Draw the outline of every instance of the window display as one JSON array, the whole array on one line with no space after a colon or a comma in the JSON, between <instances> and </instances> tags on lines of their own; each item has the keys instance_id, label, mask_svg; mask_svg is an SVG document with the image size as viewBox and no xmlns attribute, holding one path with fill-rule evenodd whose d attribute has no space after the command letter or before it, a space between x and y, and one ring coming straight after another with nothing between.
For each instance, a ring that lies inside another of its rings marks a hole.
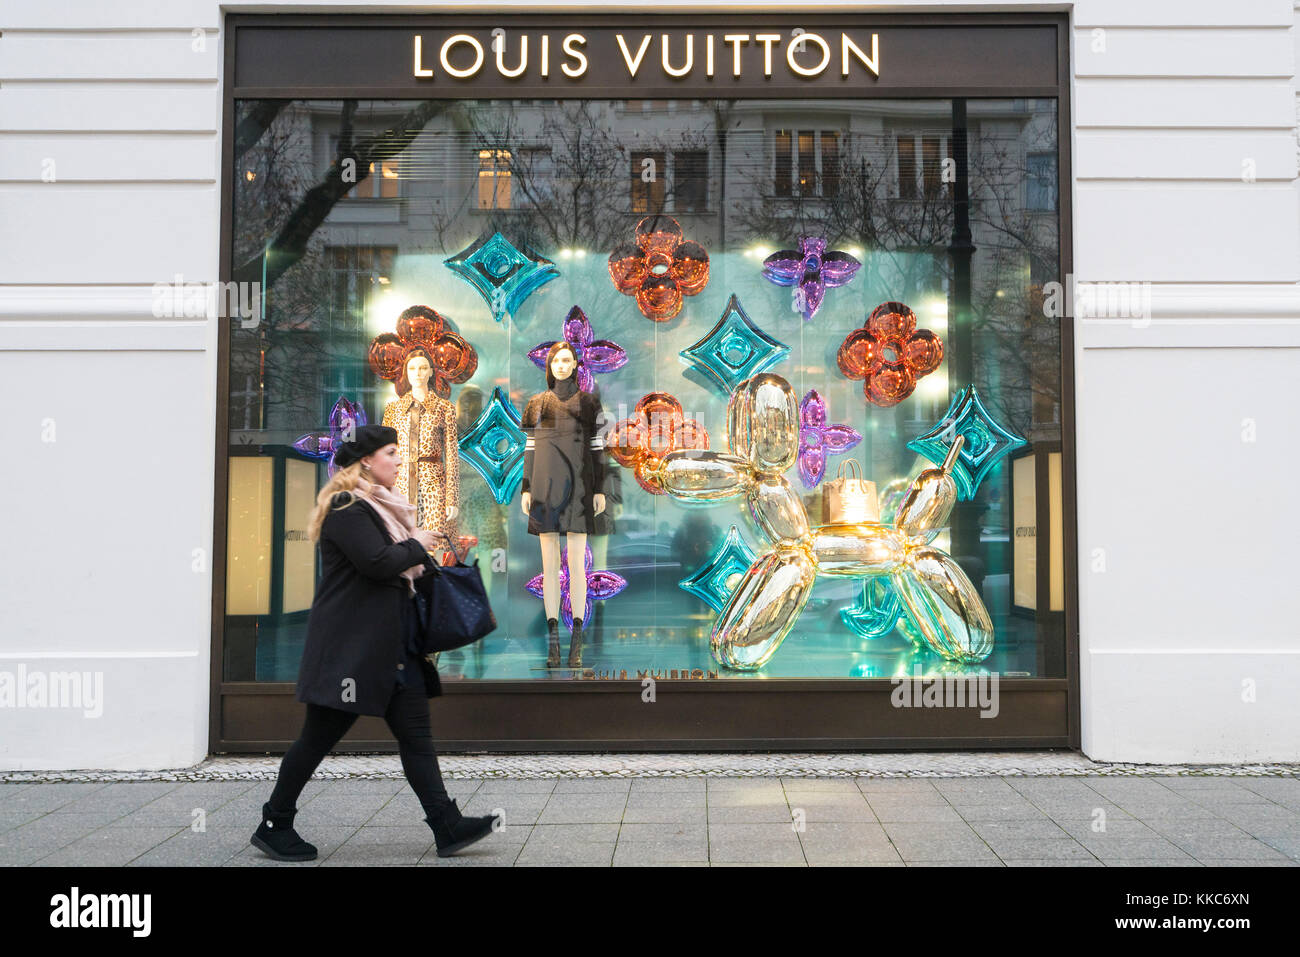
<instances>
[{"instance_id":1,"label":"window display","mask_svg":"<svg viewBox=\"0 0 1300 957\"><path fill-rule=\"evenodd\" d=\"M403 462L395 491L417 508L418 524L472 546L501 627L482 641L439 658L443 679L574 681L670 672L712 680L885 678L922 671L1061 678L1066 626L1057 602L1014 600L1012 486L1014 456L1061 448L1062 357L1059 320L1043 314L1043 283L1059 277L1056 194L1057 102L1048 99L868 99L680 99L304 100L235 100L240 137L233 182L233 263L265 273L265 319L230 331L229 442L232 458L276 458L327 478L328 456L347 432L375 420L397 429ZM266 603L227 601L227 634L245 636L253 652L227 659L225 680L292 681L303 643L303 614L282 603L271 571ZM229 568L260 569L268 541L298 525L272 471L240 488L233 474ZM369 189L312 190L343 175L350 157L383 153ZM969 217L969 262L955 265L954 228ZM1060 471L1042 469L1040 497L1059 496ZM1060 563L1063 541L1056 535L1038 560ZM968 185L968 204L958 211L956 176Z\"/></svg>"}]
</instances>

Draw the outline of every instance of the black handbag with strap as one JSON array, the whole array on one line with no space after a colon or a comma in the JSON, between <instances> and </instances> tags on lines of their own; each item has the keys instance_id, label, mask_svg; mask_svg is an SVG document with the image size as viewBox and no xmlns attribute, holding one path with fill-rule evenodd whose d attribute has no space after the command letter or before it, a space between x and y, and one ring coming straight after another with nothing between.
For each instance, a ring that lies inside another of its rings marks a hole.
<instances>
[{"instance_id":1,"label":"black handbag with strap","mask_svg":"<svg viewBox=\"0 0 1300 957\"><path fill-rule=\"evenodd\" d=\"M491 609L476 559L472 566L465 565L450 536L444 535L457 564L441 566L431 563L431 567L415 581L417 595L423 607L423 652L427 655L463 647L480 639L497 628L497 621Z\"/></svg>"}]
</instances>

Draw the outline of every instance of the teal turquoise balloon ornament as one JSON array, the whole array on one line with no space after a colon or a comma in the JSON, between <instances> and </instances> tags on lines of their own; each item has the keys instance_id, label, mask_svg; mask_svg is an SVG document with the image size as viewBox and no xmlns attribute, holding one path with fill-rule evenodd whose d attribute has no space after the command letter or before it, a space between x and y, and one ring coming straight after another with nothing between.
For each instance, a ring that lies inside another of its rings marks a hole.
<instances>
[{"instance_id":1,"label":"teal turquoise balloon ornament","mask_svg":"<svg viewBox=\"0 0 1300 957\"><path fill-rule=\"evenodd\" d=\"M532 292L559 274L555 263L539 255L517 248L498 232L479 241L445 261L445 265L473 286L488 304L496 321L501 322L513 315Z\"/></svg>"},{"instance_id":2,"label":"teal turquoise balloon ornament","mask_svg":"<svg viewBox=\"0 0 1300 957\"><path fill-rule=\"evenodd\" d=\"M862 593L855 604L839 611L841 620L854 634L866 639L877 639L889 634L899 623L902 613L902 609L892 584L888 578L868 578L863 581Z\"/></svg>"},{"instance_id":3,"label":"teal turquoise balloon ornament","mask_svg":"<svg viewBox=\"0 0 1300 957\"><path fill-rule=\"evenodd\" d=\"M960 501L971 499L988 473L1009 453L1027 444L1025 439L999 424L986 410L973 383L963 389L953 400L943 419L928 432L907 443L908 448L936 463L944 461L956 436L964 440L952 472Z\"/></svg>"},{"instance_id":4,"label":"teal turquoise balloon ornament","mask_svg":"<svg viewBox=\"0 0 1300 957\"><path fill-rule=\"evenodd\" d=\"M459 439L460 456L481 474L499 505L509 502L522 478L526 437L521 426L521 416L501 388L496 387L491 399L469 431Z\"/></svg>"},{"instance_id":5,"label":"teal turquoise balloon ornament","mask_svg":"<svg viewBox=\"0 0 1300 957\"><path fill-rule=\"evenodd\" d=\"M740 579L758 557L740 535L737 526L732 525L720 547L715 550L706 564L689 577L679 582L679 587L701 599L719 613L730 597Z\"/></svg>"},{"instance_id":6,"label":"teal turquoise balloon ornament","mask_svg":"<svg viewBox=\"0 0 1300 957\"><path fill-rule=\"evenodd\" d=\"M731 395L740 382L777 364L789 355L789 347L764 333L750 318L743 309L736 295L732 294L719 320L706 336L679 353L685 360L700 371L710 383L718 387L724 395Z\"/></svg>"}]
</instances>

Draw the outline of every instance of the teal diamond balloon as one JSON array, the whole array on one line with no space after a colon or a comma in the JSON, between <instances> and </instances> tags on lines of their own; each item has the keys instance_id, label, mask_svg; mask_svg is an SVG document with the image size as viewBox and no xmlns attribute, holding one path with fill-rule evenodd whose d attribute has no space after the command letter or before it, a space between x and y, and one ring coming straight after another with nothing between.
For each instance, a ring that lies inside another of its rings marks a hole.
<instances>
[{"instance_id":1,"label":"teal diamond balloon","mask_svg":"<svg viewBox=\"0 0 1300 957\"><path fill-rule=\"evenodd\" d=\"M864 579L862 593L852 607L840 609L839 614L843 623L858 636L867 639L875 639L887 635L894 629L902 612L901 605L890 579L882 577Z\"/></svg>"},{"instance_id":2,"label":"teal diamond balloon","mask_svg":"<svg viewBox=\"0 0 1300 957\"><path fill-rule=\"evenodd\" d=\"M1027 444L1026 440L997 423L984 407L973 384L963 389L954 399L943 419L930 431L907 443L907 447L937 464L943 462L956 436L961 435L965 440L952 471L960 500L970 500L988 473L1009 453Z\"/></svg>"},{"instance_id":3,"label":"teal diamond balloon","mask_svg":"<svg viewBox=\"0 0 1300 957\"><path fill-rule=\"evenodd\" d=\"M777 364L789 355L789 347L767 335L753 323L743 309L736 295L732 294L718 322L705 337L679 353L687 362L699 369L711 383L716 384L728 397L740 382Z\"/></svg>"},{"instance_id":4,"label":"teal diamond balloon","mask_svg":"<svg viewBox=\"0 0 1300 957\"><path fill-rule=\"evenodd\" d=\"M459 439L460 456L480 473L487 483L497 503L504 504L509 501L522 478L526 436L521 427L521 416L501 388L496 387L491 399L470 430Z\"/></svg>"},{"instance_id":5,"label":"teal diamond balloon","mask_svg":"<svg viewBox=\"0 0 1300 957\"><path fill-rule=\"evenodd\" d=\"M756 560L756 554L740 536L737 526L731 525L722 545L713 553L708 562L693 575L679 582L679 587L698 597L712 607L716 612L720 612L732 594L735 587L727 582L732 576L744 574Z\"/></svg>"},{"instance_id":6,"label":"teal diamond balloon","mask_svg":"<svg viewBox=\"0 0 1300 957\"><path fill-rule=\"evenodd\" d=\"M490 237L481 240L445 261L445 265L454 271L474 287L489 305L496 321L500 322L513 315L528 296L539 287L559 275L555 263L538 255L517 249L498 231Z\"/></svg>"}]
</instances>

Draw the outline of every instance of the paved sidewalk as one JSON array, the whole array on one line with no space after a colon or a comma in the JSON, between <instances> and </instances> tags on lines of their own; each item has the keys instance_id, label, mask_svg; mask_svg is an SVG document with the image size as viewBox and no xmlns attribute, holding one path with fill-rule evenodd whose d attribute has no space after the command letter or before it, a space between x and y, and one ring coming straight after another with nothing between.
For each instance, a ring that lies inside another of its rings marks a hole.
<instances>
[{"instance_id":1,"label":"paved sidewalk","mask_svg":"<svg viewBox=\"0 0 1300 957\"><path fill-rule=\"evenodd\" d=\"M321 850L318 860L304 864L275 863L247 843L271 787L270 780L52 781L0 784L0 866L119 866L668 865L1067 866L1198 865L1297 866L1300 862L1300 775L1275 773L1255 776L1149 774L1145 775L823 776L699 776L458 778L448 774L448 789L468 815L504 811L506 827L456 857L439 860L415 795L398 777L313 779L300 797L297 829Z\"/></svg>"}]
</instances>

